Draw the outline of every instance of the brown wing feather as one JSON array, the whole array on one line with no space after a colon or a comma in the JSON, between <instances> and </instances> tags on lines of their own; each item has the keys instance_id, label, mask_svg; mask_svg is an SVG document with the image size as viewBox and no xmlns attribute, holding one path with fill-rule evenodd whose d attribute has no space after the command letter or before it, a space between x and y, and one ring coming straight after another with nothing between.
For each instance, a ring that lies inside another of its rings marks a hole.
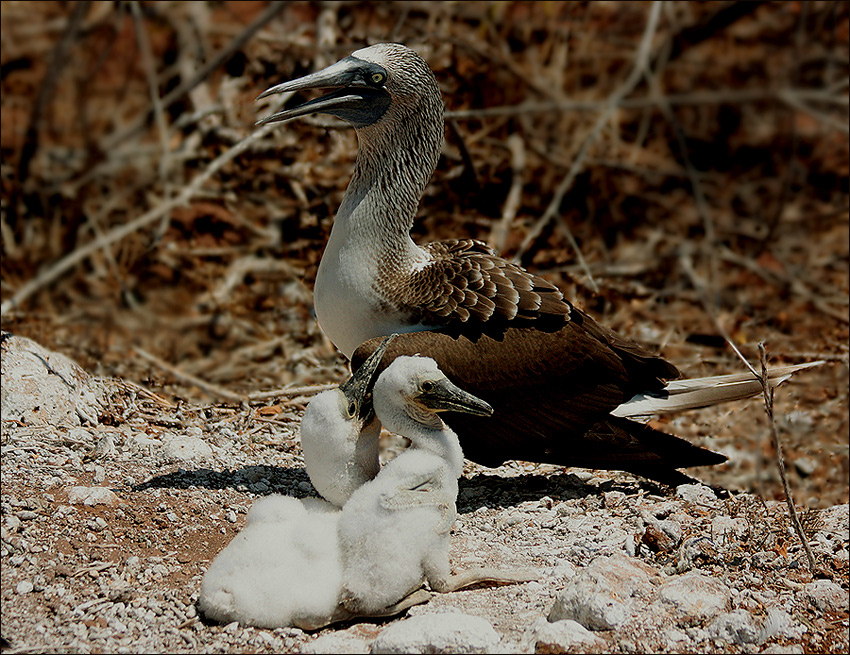
<instances>
[{"instance_id":1,"label":"brown wing feather","mask_svg":"<svg viewBox=\"0 0 850 655\"><path fill-rule=\"evenodd\" d=\"M559 331L547 333L531 328L508 328L498 341L485 335L473 340L440 332L418 332L399 335L389 346L380 367L385 368L396 356L418 354L433 357L443 372L458 386L490 403L496 409L492 418L453 414L446 420L459 436L466 457L490 467L512 459L631 471L665 482L675 479L674 468L723 462L722 456L634 422L609 416L610 411L640 391L660 390L664 385L660 376L676 368L659 358L620 351L615 335L592 324L589 331L580 320L567 322ZM360 346L352 358L352 368L357 368L383 339L378 337Z\"/></svg>"},{"instance_id":2,"label":"brown wing feather","mask_svg":"<svg viewBox=\"0 0 850 655\"><path fill-rule=\"evenodd\" d=\"M490 327L503 329L507 323L517 321L530 325L540 320L553 320L561 325L570 318L571 306L554 285L501 258L484 243L473 240L452 240L426 244L423 248L433 260L429 265L401 279L395 269L380 272L377 283L385 297L392 297L398 311L411 317L411 322L450 329L463 334L468 328L473 332L488 332L486 323L493 322Z\"/></svg>"},{"instance_id":3,"label":"brown wing feather","mask_svg":"<svg viewBox=\"0 0 850 655\"><path fill-rule=\"evenodd\" d=\"M560 331L570 320L580 324L585 332L639 368L649 367L651 376L667 379L679 377L676 368L634 343L599 325L583 312L570 304L553 284L500 257L485 244L479 241L466 239L429 243L422 247L433 259L431 264L405 277L398 277L398 273L380 272L378 284L386 297L394 298L396 312L409 317L410 324L422 324L455 337L464 336L475 341L484 334L500 341L507 328L531 327L548 332Z\"/></svg>"}]
</instances>

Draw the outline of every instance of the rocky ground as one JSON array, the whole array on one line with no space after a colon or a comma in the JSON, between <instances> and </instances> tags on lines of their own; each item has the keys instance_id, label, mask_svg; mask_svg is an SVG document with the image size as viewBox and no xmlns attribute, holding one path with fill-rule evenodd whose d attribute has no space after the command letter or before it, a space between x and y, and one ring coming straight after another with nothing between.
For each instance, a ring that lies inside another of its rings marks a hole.
<instances>
[{"instance_id":1,"label":"rocky ground","mask_svg":"<svg viewBox=\"0 0 850 655\"><path fill-rule=\"evenodd\" d=\"M195 609L200 581L210 561L238 532L253 501L267 494L314 495L299 454L298 423L308 397L294 397L260 411L216 405L175 405L129 382L91 378L66 358L18 336L3 341L2 522L2 634L7 652L724 652L847 652L848 644L848 504L803 512L802 519L817 565L810 572L802 546L789 527L786 504L743 493L720 499L708 486L685 485L672 492L622 474L515 464L489 470L469 464L461 483L451 556L455 571L479 565L535 570L539 580L514 586L476 588L439 596L396 619L336 626L311 634L295 628L266 630L234 625L207 625Z\"/></svg>"}]
</instances>

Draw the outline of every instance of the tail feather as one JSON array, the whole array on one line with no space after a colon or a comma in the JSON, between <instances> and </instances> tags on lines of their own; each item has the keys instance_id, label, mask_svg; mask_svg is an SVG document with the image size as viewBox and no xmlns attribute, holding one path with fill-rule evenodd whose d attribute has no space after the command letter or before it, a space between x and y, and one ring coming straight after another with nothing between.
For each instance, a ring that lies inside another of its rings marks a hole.
<instances>
[{"instance_id":1,"label":"tail feather","mask_svg":"<svg viewBox=\"0 0 850 655\"><path fill-rule=\"evenodd\" d=\"M657 394L637 394L611 412L615 417L635 417L669 413L705 407L730 401L752 397L762 392L761 382L750 372L745 373L670 381L663 391ZM791 377L795 372L823 364L822 360L799 365L776 367L768 370L768 381L771 387L775 387Z\"/></svg>"}]
</instances>

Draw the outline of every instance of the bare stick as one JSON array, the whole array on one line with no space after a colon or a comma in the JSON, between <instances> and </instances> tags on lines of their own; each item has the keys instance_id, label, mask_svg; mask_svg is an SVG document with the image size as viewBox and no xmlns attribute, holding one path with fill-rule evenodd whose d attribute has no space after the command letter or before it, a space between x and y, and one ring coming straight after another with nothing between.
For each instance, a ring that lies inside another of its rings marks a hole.
<instances>
[{"instance_id":1,"label":"bare stick","mask_svg":"<svg viewBox=\"0 0 850 655\"><path fill-rule=\"evenodd\" d=\"M226 164L248 149L255 142L267 134L275 126L269 125L257 130L212 161L205 171L195 177L183 190L179 195L163 203L130 222L115 228L101 237L73 251L42 271L23 285L11 298L0 305L0 316L4 315L44 286L53 281L100 249L124 238L157 220L175 207L186 204L200 189L204 183Z\"/></svg>"},{"instance_id":2,"label":"bare stick","mask_svg":"<svg viewBox=\"0 0 850 655\"><path fill-rule=\"evenodd\" d=\"M590 148L615 110L619 108L623 98L635 88L647 69L651 51L652 39L656 31L662 3L656 0L651 7L646 27L636 55L636 62L628 78L608 99L605 109L599 116L580 147L569 171L557 188L553 197L543 214L529 232L517 252L513 260L517 262L538 237L545 227L559 212L563 197L572 186L576 177L583 169L585 159ZM565 222L563 228L576 251L580 265L594 288L596 286L591 273Z\"/></svg>"},{"instance_id":3,"label":"bare stick","mask_svg":"<svg viewBox=\"0 0 850 655\"><path fill-rule=\"evenodd\" d=\"M182 381L190 383L211 394L229 401L241 403L245 401L244 397L228 390L218 385L203 380L191 374L184 372L154 355L137 346L133 348L139 356L158 367L170 373Z\"/></svg>"},{"instance_id":4,"label":"bare stick","mask_svg":"<svg viewBox=\"0 0 850 655\"><path fill-rule=\"evenodd\" d=\"M843 83L835 88L814 90L793 88L775 90L771 89L722 89L665 95L666 100L671 106L688 105L742 104L768 100L797 101L805 112L810 111L810 106L802 101L809 100L841 107L847 107L848 103L841 87L847 85ZM505 117L528 114L576 111L598 111L606 109L610 105L610 100L549 100L537 102L525 102L520 104L482 108L476 108L445 111L445 118L460 120L474 118ZM644 96L622 99L617 107L623 109L644 109L657 107L658 102L656 97L652 94ZM842 131L846 131L846 126L842 125Z\"/></svg>"},{"instance_id":5,"label":"bare stick","mask_svg":"<svg viewBox=\"0 0 850 655\"><path fill-rule=\"evenodd\" d=\"M49 100L52 95L62 69L70 62L69 52L92 3L86 0L75 3L64 32L60 40L53 50L48 68L37 95L32 113L24 137L24 142L18 162L15 193L9 205L10 213L14 216L17 210L19 195L22 191L24 182L28 176L30 164L38 148L39 135Z\"/></svg>"},{"instance_id":6,"label":"bare stick","mask_svg":"<svg viewBox=\"0 0 850 655\"><path fill-rule=\"evenodd\" d=\"M703 241L703 250L708 262L708 298L713 304L715 299L715 291L714 286L718 275L717 270L717 258L715 250L716 234L714 224L697 171L691 161L683 131L663 93L657 76L647 74L647 81L653 95L658 99L658 103L665 117L673 129L680 152L689 178L697 210L702 221L705 235Z\"/></svg>"},{"instance_id":7,"label":"bare stick","mask_svg":"<svg viewBox=\"0 0 850 655\"><path fill-rule=\"evenodd\" d=\"M503 252L510 229L516 215L520 202L523 183L523 173L526 165L525 144L520 134L515 133L508 137L506 144L511 154L511 163L512 177L511 186L503 207L501 219L493 226L489 240L489 245L499 252Z\"/></svg>"},{"instance_id":8,"label":"bare stick","mask_svg":"<svg viewBox=\"0 0 850 655\"><path fill-rule=\"evenodd\" d=\"M338 383L329 383L325 384L286 388L262 392L255 392L247 395L247 399L253 402L267 400L275 398L295 397L305 395L310 395L339 387Z\"/></svg>"},{"instance_id":9,"label":"bare stick","mask_svg":"<svg viewBox=\"0 0 850 655\"><path fill-rule=\"evenodd\" d=\"M784 491L789 513L796 532L803 546L807 556L810 572L815 570L815 560L809 544L796 511L794 500L787 479L781 445L774 417L773 406L773 388L769 385L768 380L766 354L764 343L760 341L759 348L761 371L759 377L763 390L765 409L770 423L772 441L776 451L778 468Z\"/></svg>"},{"instance_id":10,"label":"bare stick","mask_svg":"<svg viewBox=\"0 0 850 655\"><path fill-rule=\"evenodd\" d=\"M161 101L162 108L166 109L172 104L181 98L213 72L221 66L252 37L255 33L269 22L290 3L287 2L273 2L263 13L230 43L224 48L216 53L205 65L198 69L196 74L164 96ZM109 151L144 127L150 116L150 109L119 132L114 133L103 142L102 147L105 153Z\"/></svg>"},{"instance_id":11,"label":"bare stick","mask_svg":"<svg viewBox=\"0 0 850 655\"><path fill-rule=\"evenodd\" d=\"M156 70L149 38L145 27L139 2L137 0L130 3L134 22L136 37L147 82L153 110L158 135L160 140L161 154L159 161L158 171L166 199L171 195L171 184L168 176L170 165L170 151L168 129L158 88ZM164 234L171 218L167 213L163 218L163 222L159 230L160 234Z\"/></svg>"},{"instance_id":12,"label":"bare stick","mask_svg":"<svg viewBox=\"0 0 850 655\"><path fill-rule=\"evenodd\" d=\"M786 499L793 524L806 552L810 570L814 570L815 563L814 558L796 512L792 495L787 481L782 453L773 412L773 389L770 385L768 376L765 349L763 342L759 342L759 348L761 364L761 371L757 372L736 346L713 312L709 300L705 297L704 285L697 277L689 260L683 256L681 260L683 268L689 276L704 306L706 312L719 332L737 355L761 383L765 401L765 408L768 416L771 429L772 440L777 453L777 461Z\"/></svg>"}]
</instances>

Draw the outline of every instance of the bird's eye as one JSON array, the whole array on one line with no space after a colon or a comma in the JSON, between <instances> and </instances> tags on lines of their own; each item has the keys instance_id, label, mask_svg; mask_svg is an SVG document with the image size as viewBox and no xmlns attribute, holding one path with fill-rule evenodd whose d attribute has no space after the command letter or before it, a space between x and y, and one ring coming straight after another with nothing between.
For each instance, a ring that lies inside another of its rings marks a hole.
<instances>
[{"instance_id":1,"label":"bird's eye","mask_svg":"<svg viewBox=\"0 0 850 655\"><path fill-rule=\"evenodd\" d=\"M384 80L384 74L379 72L377 72L372 74L371 78L373 83L378 84L382 83Z\"/></svg>"},{"instance_id":2,"label":"bird's eye","mask_svg":"<svg viewBox=\"0 0 850 655\"><path fill-rule=\"evenodd\" d=\"M434 383L431 381L426 381L422 382L421 387L422 391L426 392L427 393L433 392L435 387Z\"/></svg>"},{"instance_id":3,"label":"bird's eye","mask_svg":"<svg viewBox=\"0 0 850 655\"><path fill-rule=\"evenodd\" d=\"M354 417L356 415L357 411L357 404L354 402L350 402L347 409L349 418L350 417Z\"/></svg>"}]
</instances>

